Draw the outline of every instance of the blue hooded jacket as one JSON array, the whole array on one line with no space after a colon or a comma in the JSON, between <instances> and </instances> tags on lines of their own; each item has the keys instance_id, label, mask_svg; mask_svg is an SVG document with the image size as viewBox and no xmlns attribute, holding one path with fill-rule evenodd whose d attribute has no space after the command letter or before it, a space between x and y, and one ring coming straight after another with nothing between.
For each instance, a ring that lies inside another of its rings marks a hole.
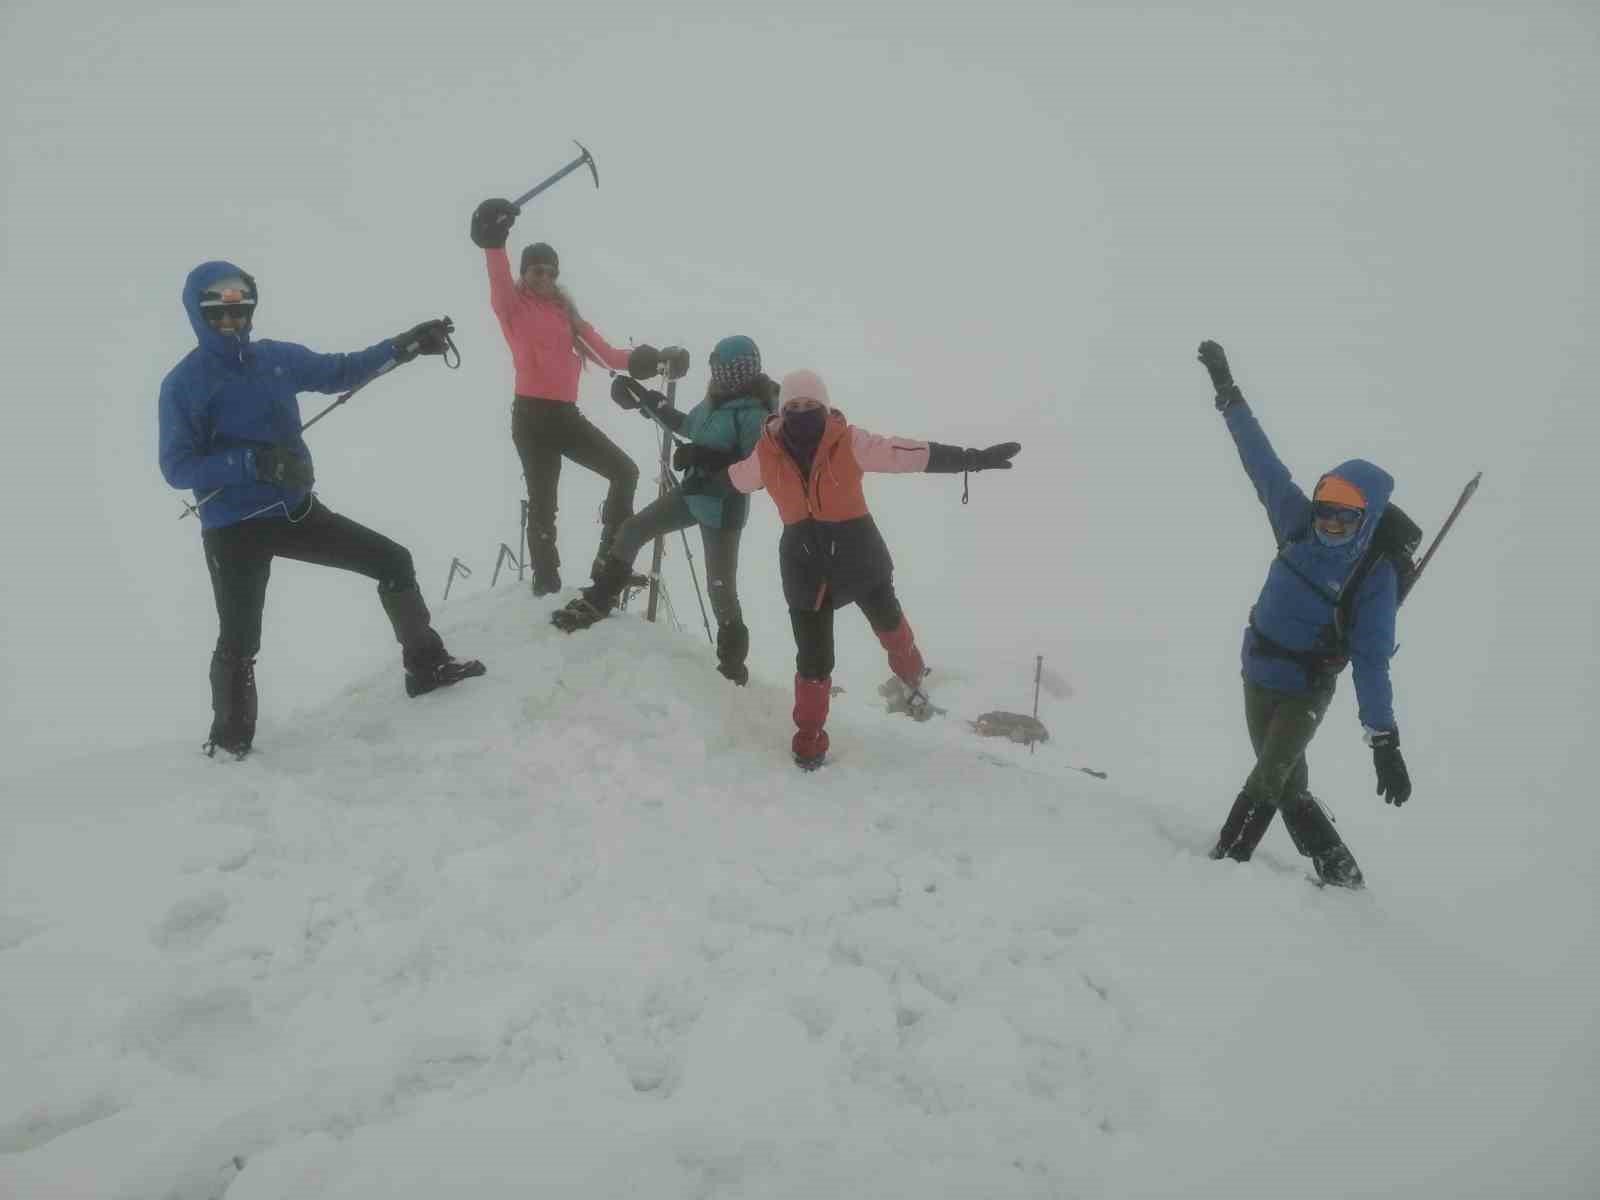
<instances>
[{"instance_id":1,"label":"blue hooded jacket","mask_svg":"<svg viewBox=\"0 0 1600 1200\"><path fill-rule=\"evenodd\" d=\"M1244 677L1258 685L1295 694L1310 692L1313 684L1306 668L1294 660L1263 653L1259 634L1289 651L1330 651L1336 606L1349 579L1368 548L1394 488L1393 477L1372 463L1358 459L1346 461L1330 472L1358 487L1367 499L1366 513L1355 537L1340 546L1325 545L1313 535L1311 501L1293 481L1247 404L1240 402L1226 409L1225 419L1247 473L1268 516L1279 549L1252 612L1252 624L1245 629L1241 652ZM1389 664L1394 651L1399 576L1387 558L1382 558L1366 573L1355 596L1348 642L1361 723L1371 731L1396 729Z\"/></svg>"},{"instance_id":2,"label":"blue hooded jacket","mask_svg":"<svg viewBox=\"0 0 1600 1200\"><path fill-rule=\"evenodd\" d=\"M197 499L221 488L199 511L203 528L216 528L259 516L287 515L305 500L306 492L257 481L254 449L271 445L288 446L308 462L311 455L301 435L302 422L297 395L300 391L343 393L371 378L395 356L390 339L353 354L319 354L293 342L250 341L248 325L236 338L216 331L201 317L200 293L212 283L245 273L227 261L208 261L189 272L181 297L199 343L163 378L159 400L159 464L171 487L192 489Z\"/></svg>"}]
</instances>

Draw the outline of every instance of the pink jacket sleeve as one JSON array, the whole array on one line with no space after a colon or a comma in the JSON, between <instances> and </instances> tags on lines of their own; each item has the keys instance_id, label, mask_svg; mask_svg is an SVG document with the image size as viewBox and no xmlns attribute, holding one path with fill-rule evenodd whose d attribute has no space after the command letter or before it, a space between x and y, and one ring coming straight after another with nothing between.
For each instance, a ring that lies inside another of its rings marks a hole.
<instances>
[{"instance_id":1,"label":"pink jacket sleeve","mask_svg":"<svg viewBox=\"0 0 1600 1200\"><path fill-rule=\"evenodd\" d=\"M611 346L589 322L583 321L576 326L576 333L590 356L602 365L615 370L624 370L628 367L629 353Z\"/></svg>"},{"instance_id":2,"label":"pink jacket sleeve","mask_svg":"<svg viewBox=\"0 0 1600 1200\"><path fill-rule=\"evenodd\" d=\"M515 290L507 253L503 248L485 248L486 265L489 279L491 306L495 313L503 318L510 310Z\"/></svg>"},{"instance_id":3,"label":"pink jacket sleeve","mask_svg":"<svg viewBox=\"0 0 1600 1200\"><path fill-rule=\"evenodd\" d=\"M929 447L927 442L877 435L857 426L851 425L851 448L857 463L864 472L899 473L922 472L926 470L929 458Z\"/></svg>"},{"instance_id":4,"label":"pink jacket sleeve","mask_svg":"<svg viewBox=\"0 0 1600 1200\"><path fill-rule=\"evenodd\" d=\"M752 451L750 456L728 468L728 477L731 484L741 493L749 493L762 489L763 484L759 451Z\"/></svg>"}]
</instances>

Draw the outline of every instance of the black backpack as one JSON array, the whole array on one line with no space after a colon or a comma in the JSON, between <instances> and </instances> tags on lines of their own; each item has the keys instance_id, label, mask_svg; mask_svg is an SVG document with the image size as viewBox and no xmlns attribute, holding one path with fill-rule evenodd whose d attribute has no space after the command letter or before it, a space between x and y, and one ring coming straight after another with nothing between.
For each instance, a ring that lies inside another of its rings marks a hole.
<instances>
[{"instance_id":1,"label":"black backpack","mask_svg":"<svg viewBox=\"0 0 1600 1200\"><path fill-rule=\"evenodd\" d=\"M1353 620L1355 599L1367 576L1379 560L1387 558L1393 566L1398 576L1398 604L1403 604L1417 576L1417 565L1415 557L1423 538L1423 531L1401 508L1391 502L1386 507L1366 552L1341 591L1335 611L1335 633L1341 645L1345 643Z\"/></svg>"}]
</instances>

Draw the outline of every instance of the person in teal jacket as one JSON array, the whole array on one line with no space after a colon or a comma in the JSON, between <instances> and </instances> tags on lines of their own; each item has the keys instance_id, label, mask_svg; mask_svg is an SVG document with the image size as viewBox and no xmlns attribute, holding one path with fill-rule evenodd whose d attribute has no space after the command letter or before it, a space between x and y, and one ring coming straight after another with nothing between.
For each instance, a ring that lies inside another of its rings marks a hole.
<instances>
[{"instance_id":1,"label":"person in teal jacket","mask_svg":"<svg viewBox=\"0 0 1600 1200\"><path fill-rule=\"evenodd\" d=\"M742 618L736 581L740 535L748 517L750 499L729 484L725 468L751 454L761 435L764 421L772 412L778 386L762 372L760 353L753 339L739 335L721 339L710 354L710 381L703 401L686 413L671 407L663 395L620 377L613 384L613 399L625 408L642 410L685 439L676 449L672 465L683 473L678 486L627 520L618 531L607 559L596 568L591 586L551 616L553 623L568 633L587 628L613 611L633 574L632 564L641 548L656 537L698 524L703 536L709 598L718 623L717 650L720 673L737 684L746 684L749 632Z\"/></svg>"}]
</instances>

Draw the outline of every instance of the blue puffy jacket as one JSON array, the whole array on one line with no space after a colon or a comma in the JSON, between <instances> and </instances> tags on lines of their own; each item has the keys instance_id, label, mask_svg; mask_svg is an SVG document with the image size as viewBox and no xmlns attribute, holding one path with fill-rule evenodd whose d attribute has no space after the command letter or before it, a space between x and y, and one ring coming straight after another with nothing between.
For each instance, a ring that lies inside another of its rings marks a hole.
<instances>
[{"instance_id":1,"label":"blue puffy jacket","mask_svg":"<svg viewBox=\"0 0 1600 1200\"><path fill-rule=\"evenodd\" d=\"M302 423L297 395L301 391L343 393L371 378L395 356L389 339L353 354L319 354L295 343L249 340L248 328L235 338L211 329L199 312L200 294L210 283L245 273L231 263L211 260L195 268L188 276L181 296L199 343L163 378L159 402L159 463L169 485L193 490L197 500L217 489L223 489L199 510L204 528L225 526L258 516L286 515L302 503L307 493L257 481L253 450L269 445L289 446L309 462L310 453L301 435Z\"/></svg>"},{"instance_id":2,"label":"blue puffy jacket","mask_svg":"<svg viewBox=\"0 0 1600 1200\"><path fill-rule=\"evenodd\" d=\"M1224 417L1246 470L1266 511L1279 549L1245 630L1241 652L1244 677L1262 686L1300 695L1312 689L1308 668L1293 660L1266 652L1264 640L1295 653L1332 651L1335 609L1344 588L1368 547L1395 485L1391 475L1366 460L1348 460L1329 472L1357 486L1367 498L1366 515L1356 536L1342 546L1325 546L1312 533L1310 500L1293 481L1247 404L1238 402L1227 409ZM1394 649L1399 575L1385 557L1376 562L1358 586L1347 640L1361 722L1370 730L1396 729L1389 665Z\"/></svg>"},{"instance_id":3,"label":"blue puffy jacket","mask_svg":"<svg viewBox=\"0 0 1600 1200\"><path fill-rule=\"evenodd\" d=\"M707 398L687 413L678 430L697 445L719 450L736 451L741 458L748 457L761 437L764 422L771 410L767 400L755 393L727 398ZM699 524L715 528L741 529L748 519L749 497L728 484L725 472L717 472L708 477L699 467L684 472L682 490L689 510Z\"/></svg>"}]
</instances>

